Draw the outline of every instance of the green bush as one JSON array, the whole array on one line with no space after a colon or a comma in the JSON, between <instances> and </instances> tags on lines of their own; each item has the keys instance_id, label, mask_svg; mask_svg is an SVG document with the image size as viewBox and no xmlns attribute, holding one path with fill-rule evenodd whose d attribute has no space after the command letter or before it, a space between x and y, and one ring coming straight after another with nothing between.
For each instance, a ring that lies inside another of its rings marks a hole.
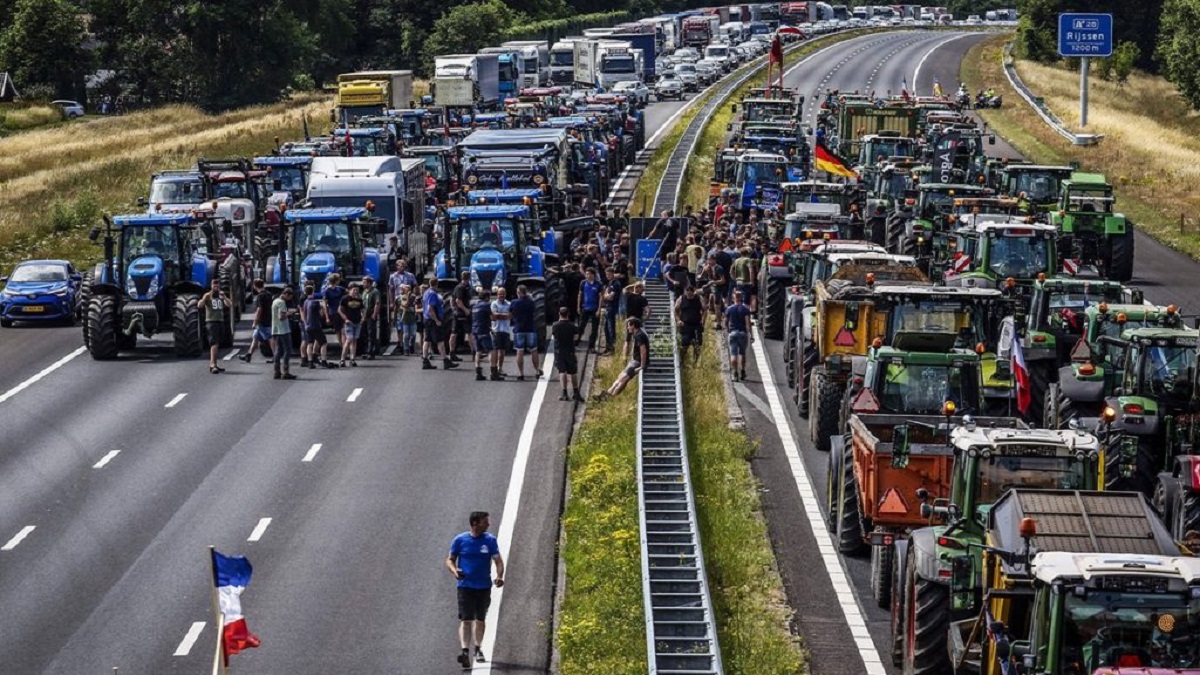
<instances>
[{"instance_id":1,"label":"green bush","mask_svg":"<svg viewBox=\"0 0 1200 675\"><path fill-rule=\"evenodd\" d=\"M85 228L97 224L101 216L101 208L98 200L93 192L89 191L70 201L56 200L51 208L50 221L52 230L57 233L65 233L78 228Z\"/></svg>"}]
</instances>

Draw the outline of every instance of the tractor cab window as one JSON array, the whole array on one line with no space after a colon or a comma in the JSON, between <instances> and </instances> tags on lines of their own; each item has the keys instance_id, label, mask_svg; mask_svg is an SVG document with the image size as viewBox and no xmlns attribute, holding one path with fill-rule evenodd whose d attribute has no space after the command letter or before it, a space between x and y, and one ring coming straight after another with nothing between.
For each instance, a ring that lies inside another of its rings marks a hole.
<instances>
[{"instance_id":1,"label":"tractor cab window","mask_svg":"<svg viewBox=\"0 0 1200 675\"><path fill-rule=\"evenodd\" d=\"M894 199L901 199L905 197L906 192L912 189L912 181L911 176L906 172L892 171L879 174L878 180L877 191L878 192Z\"/></svg>"},{"instance_id":2,"label":"tractor cab window","mask_svg":"<svg viewBox=\"0 0 1200 675\"><path fill-rule=\"evenodd\" d=\"M920 197L919 213L922 218L932 218L938 215L945 215L949 214L953 211L954 203L954 196L945 192L927 191L922 191Z\"/></svg>"},{"instance_id":3,"label":"tractor cab window","mask_svg":"<svg viewBox=\"0 0 1200 675\"><path fill-rule=\"evenodd\" d=\"M306 190L303 170L298 167L273 167L270 174L273 185L278 184L277 190L292 192L302 192Z\"/></svg>"},{"instance_id":4,"label":"tractor cab window","mask_svg":"<svg viewBox=\"0 0 1200 675\"><path fill-rule=\"evenodd\" d=\"M1010 193L1016 195L1024 192L1028 201L1042 203L1055 201L1058 197L1059 181L1049 174L1028 172L1018 174L1015 178L1013 188Z\"/></svg>"},{"instance_id":5,"label":"tractor cab window","mask_svg":"<svg viewBox=\"0 0 1200 675\"><path fill-rule=\"evenodd\" d=\"M494 249L502 252L507 256L515 255L516 241L515 229L517 224L510 218L464 220L460 222L458 243L461 260L469 263L470 257L475 253L484 249Z\"/></svg>"},{"instance_id":6,"label":"tractor cab window","mask_svg":"<svg viewBox=\"0 0 1200 675\"><path fill-rule=\"evenodd\" d=\"M786 178L784 164L775 162L757 161L738 162L737 168L736 183L741 184L752 182L783 182Z\"/></svg>"},{"instance_id":7,"label":"tractor cab window","mask_svg":"<svg viewBox=\"0 0 1200 675\"><path fill-rule=\"evenodd\" d=\"M1088 190L1084 191L1078 190L1070 190L1067 195L1067 206L1070 211L1088 213L1111 213L1113 200L1110 190Z\"/></svg>"},{"instance_id":8,"label":"tractor cab window","mask_svg":"<svg viewBox=\"0 0 1200 675\"><path fill-rule=\"evenodd\" d=\"M132 226L122 228L124 258L127 263L140 256L156 256L168 262L179 262L179 232L177 228L171 227L144 227Z\"/></svg>"},{"instance_id":9,"label":"tractor cab window","mask_svg":"<svg viewBox=\"0 0 1200 675\"><path fill-rule=\"evenodd\" d=\"M971 368L956 366L895 363L891 361L883 370L883 394L880 398L883 410L916 414L938 414L946 400L954 401L962 411L973 409L977 403L977 390L970 381L970 374L975 371Z\"/></svg>"},{"instance_id":10,"label":"tractor cab window","mask_svg":"<svg viewBox=\"0 0 1200 675\"><path fill-rule=\"evenodd\" d=\"M997 454L980 462L979 475L979 494L976 498L976 503L989 504L996 501L1011 488L1027 488L1057 490L1072 490L1085 489L1085 472L1086 463L1067 456L1015 455Z\"/></svg>"},{"instance_id":11,"label":"tractor cab window","mask_svg":"<svg viewBox=\"0 0 1200 675\"><path fill-rule=\"evenodd\" d=\"M448 172L444 162L444 157L439 154L428 154L421 156L425 165L427 174L439 182L448 179Z\"/></svg>"},{"instance_id":12,"label":"tractor cab window","mask_svg":"<svg viewBox=\"0 0 1200 675\"><path fill-rule=\"evenodd\" d=\"M1195 344L1185 346L1174 344L1143 346L1143 355L1139 386L1139 390L1160 399L1168 399L1174 402L1186 402L1193 397L1193 383L1197 353Z\"/></svg>"},{"instance_id":13,"label":"tractor cab window","mask_svg":"<svg viewBox=\"0 0 1200 675\"><path fill-rule=\"evenodd\" d=\"M340 263L342 258L346 258L348 264L351 253L351 240L350 223L299 223L293 229L294 244L296 259L301 261L310 254L320 252L333 253Z\"/></svg>"},{"instance_id":14,"label":"tractor cab window","mask_svg":"<svg viewBox=\"0 0 1200 675\"><path fill-rule=\"evenodd\" d=\"M1034 277L1039 273L1050 271L1048 242L1046 238L1020 235L1007 236L1002 233L989 233L991 239L989 267L990 271L1000 278L1012 277L1016 279L1026 279Z\"/></svg>"},{"instance_id":15,"label":"tractor cab window","mask_svg":"<svg viewBox=\"0 0 1200 675\"><path fill-rule=\"evenodd\" d=\"M970 317L957 303L945 303L926 300L922 301L905 302L897 305L891 312L894 333L927 333L956 335L964 328L976 328L970 325ZM978 318L979 328L983 325L982 309Z\"/></svg>"},{"instance_id":16,"label":"tractor cab window","mask_svg":"<svg viewBox=\"0 0 1200 675\"><path fill-rule=\"evenodd\" d=\"M213 198L226 198L243 199L248 197L245 181L227 181L215 183L213 187Z\"/></svg>"},{"instance_id":17,"label":"tractor cab window","mask_svg":"<svg viewBox=\"0 0 1200 675\"><path fill-rule=\"evenodd\" d=\"M1078 662L1083 666L1081 672L1090 673L1105 667L1117 667L1133 669L1163 668L1172 670L1192 667L1200 661L1200 600L1176 593L1156 592L1130 587L1156 583L1156 579L1132 580L1127 585L1118 578L1104 584L1114 589L1088 589L1083 597L1073 592L1065 594L1062 625L1063 657L1065 663Z\"/></svg>"},{"instance_id":18,"label":"tractor cab window","mask_svg":"<svg viewBox=\"0 0 1200 675\"><path fill-rule=\"evenodd\" d=\"M199 177L185 179L169 178L160 178L153 181L151 188L149 202L153 204L197 204L204 200L203 184Z\"/></svg>"},{"instance_id":19,"label":"tractor cab window","mask_svg":"<svg viewBox=\"0 0 1200 675\"><path fill-rule=\"evenodd\" d=\"M782 118L790 118L794 111L794 105L789 101L781 101L777 102L756 102L745 106L744 114L746 122L754 122L769 121Z\"/></svg>"}]
</instances>

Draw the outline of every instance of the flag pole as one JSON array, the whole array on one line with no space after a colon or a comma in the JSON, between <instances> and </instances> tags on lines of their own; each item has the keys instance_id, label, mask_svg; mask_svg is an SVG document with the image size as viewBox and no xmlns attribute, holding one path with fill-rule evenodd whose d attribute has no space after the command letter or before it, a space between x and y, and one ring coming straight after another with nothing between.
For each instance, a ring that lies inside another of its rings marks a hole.
<instances>
[{"instance_id":1,"label":"flag pole","mask_svg":"<svg viewBox=\"0 0 1200 675\"><path fill-rule=\"evenodd\" d=\"M212 675L226 675L227 669L224 658L224 645L223 614L220 609L218 593L216 585L216 575L215 546L209 544L208 548L209 552L211 576L211 594L217 637L212 671Z\"/></svg>"}]
</instances>

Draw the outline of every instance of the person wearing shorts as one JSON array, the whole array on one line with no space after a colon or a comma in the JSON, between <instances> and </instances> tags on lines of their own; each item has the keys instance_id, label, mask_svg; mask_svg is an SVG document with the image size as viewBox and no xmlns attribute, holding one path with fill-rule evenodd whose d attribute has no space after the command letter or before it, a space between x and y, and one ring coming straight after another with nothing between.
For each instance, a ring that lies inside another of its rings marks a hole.
<instances>
[{"instance_id":1,"label":"person wearing shorts","mask_svg":"<svg viewBox=\"0 0 1200 675\"><path fill-rule=\"evenodd\" d=\"M358 340L361 334L364 311L364 303L361 293L361 288L358 284L350 286L349 294L342 298L338 311L343 323L343 330L342 351L340 365L344 367L348 360L351 367L357 367L356 356Z\"/></svg>"},{"instance_id":2,"label":"person wearing shorts","mask_svg":"<svg viewBox=\"0 0 1200 675\"><path fill-rule=\"evenodd\" d=\"M198 304L205 317L207 338L210 346L210 356L209 369L211 374L216 374L226 371L217 365L217 358L219 347L227 338L226 311L232 312L232 300L221 290L219 280L215 279L211 283L210 291L199 299Z\"/></svg>"},{"instance_id":3,"label":"person wearing shorts","mask_svg":"<svg viewBox=\"0 0 1200 675\"><path fill-rule=\"evenodd\" d=\"M744 303L744 299L741 291L735 291L733 304L725 312L725 326L728 332L730 359L730 367L733 379L738 382L746 380L745 356L751 333L751 311Z\"/></svg>"},{"instance_id":4,"label":"person wearing shorts","mask_svg":"<svg viewBox=\"0 0 1200 675\"><path fill-rule=\"evenodd\" d=\"M484 360L488 361L490 366L491 352L493 348L491 333L491 321L492 321L490 292L485 289L481 289L476 300L472 302L470 315L472 342L475 348L474 359L477 381L487 380L482 371ZM495 375L495 368L491 367L491 375Z\"/></svg>"},{"instance_id":5,"label":"person wearing shorts","mask_svg":"<svg viewBox=\"0 0 1200 675\"><path fill-rule=\"evenodd\" d=\"M511 303L510 312L514 333L514 345L516 352L516 361L518 373L517 381L524 381L524 355L529 352L535 372L539 379L543 374L540 366L539 341L536 318L537 305L533 299L529 297L528 289L523 285L519 285L517 289L517 299Z\"/></svg>"},{"instance_id":6,"label":"person wearing shorts","mask_svg":"<svg viewBox=\"0 0 1200 675\"><path fill-rule=\"evenodd\" d=\"M305 300L303 306L303 326L309 347L307 367L314 370L319 364L327 368L334 367L327 360L327 340L324 331L324 327L329 321L323 295L320 291L313 291ZM302 357L302 367L306 366ZM313 287L309 286L306 290Z\"/></svg>"},{"instance_id":7,"label":"person wearing shorts","mask_svg":"<svg viewBox=\"0 0 1200 675\"><path fill-rule=\"evenodd\" d=\"M494 368L492 380L503 381L506 376L503 370L504 360L507 352L512 346L511 303L507 301L505 288L499 286L497 290L496 299L491 302L492 322L492 341L493 345L491 362Z\"/></svg>"},{"instance_id":8,"label":"person wearing shorts","mask_svg":"<svg viewBox=\"0 0 1200 675\"><path fill-rule=\"evenodd\" d=\"M488 512L476 511L469 515L470 529L453 538L445 565L457 582L460 652L457 661L464 669L472 667L471 638L474 637L474 662L485 663L486 659L481 647L485 633L485 621L491 601L491 589L493 585L498 588L503 587L505 566L496 537L486 531L490 524ZM491 574L493 563L495 567L495 579Z\"/></svg>"},{"instance_id":9,"label":"person wearing shorts","mask_svg":"<svg viewBox=\"0 0 1200 675\"><path fill-rule=\"evenodd\" d=\"M674 310L680 337L681 357L685 356L689 346L693 348L694 355L693 363L698 362L702 346L705 315L703 299L698 295L696 287L689 285L685 290L683 295L676 301Z\"/></svg>"},{"instance_id":10,"label":"person wearing shorts","mask_svg":"<svg viewBox=\"0 0 1200 675\"><path fill-rule=\"evenodd\" d=\"M254 351L270 345L271 339L271 327L270 308L274 299L270 292L266 290L264 279L253 279L252 286L255 293L255 311L252 328L252 339L246 353L236 358L246 363L250 363Z\"/></svg>"},{"instance_id":11,"label":"person wearing shorts","mask_svg":"<svg viewBox=\"0 0 1200 675\"><path fill-rule=\"evenodd\" d=\"M578 328L575 323L570 320L570 309L564 306L559 308L559 320L552 325L551 332L554 342L554 364L559 373L562 392L559 400L564 401L573 400L577 402L583 401L580 391L577 359L575 349L576 338L578 334ZM573 397L568 394L568 383L573 387Z\"/></svg>"}]
</instances>

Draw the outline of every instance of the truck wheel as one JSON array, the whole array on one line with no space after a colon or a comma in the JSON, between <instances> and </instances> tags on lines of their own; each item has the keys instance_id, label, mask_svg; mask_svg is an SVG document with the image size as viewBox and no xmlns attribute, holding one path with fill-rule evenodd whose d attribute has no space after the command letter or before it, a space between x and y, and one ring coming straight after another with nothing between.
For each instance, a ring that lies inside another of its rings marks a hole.
<instances>
[{"instance_id":1,"label":"truck wheel","mask_svg":"<svg viewBox=\"0 0 1200 675\"><path fill-rule=\"evenodd\" d=\"M882 545L871 546L871 587L872 595L878 607L885 609L891 607L892 597L892 580L895 550L890 546Z\"/></svg>"},{"instance_id":2,"label":"truck wheel","mask_svg":"<svg viewBox=\"0 0 1200 675\"><path fill-rule=\"evenodd\" d=\"M1151 504L1159 515L1162 522L1166 523L1173 533L1173 519L1179 499L1180 482L1172 474L1163 472L1159 474ZM1175 539L1183 539L1180 535Z\"/></svg>"},{"instance_id":3,"label":"truck wheel","mask_svg":"<svg viewBox=\"0 0 1200 675\"><path fill-rule=\"evenodd\" d=\"M1150 438L1136 437L1137 445L1132 476L1122 477L1120 473L1122 439L1128 437L1123 432L1113 432L1105 444L1105 490L1114 491L1133 491L1140 492L1148 497L1153 497L1154 486L1151 482L1157 480L1157 469L1156 454Z\"/></svg>"},{"instance_id":4,"label":"truck wheel","mask_svg":"<svg viewBox=\"0 0 1200 675\"><path fill-rule=\"evenodd\" d=\"M1125 233L1112 237L1110 245L1110 255L1106 271L1108 279L1122 282L1129 282L1133 276L1134 250L1134 236L1131 222L1127 221Z\"/></svg>"},{"instance_id":5,"label":"truck wheel","mask_svg":"<svg viewBox=\"0 0 1200 675\"><path fill-rule=\"evenodd\" d=\"M1078 413L1072 401L1063 394L1060 386L1056 381L1048 384L1045 395L1043 407L1043 427L1047 429L1057 429L1066 428L1071 419L1077 418Z\"/></svg>"},{"instance_id":6,"label":"truck wheel","mask_svg":"<svg viewBox=\"0 0 1200 675\"><path fill-rule=\"evenodd\" d=\"M1177 511L1179 526L1177 530L1177 539L1185 539L1188 532L1200 532L1200 493L1187 489L1181 489Z\"/></svg>"},{"instance_id":7,"label":"truck wheel","mask_svg":"<svg viewBox=\"0 0 1200 675\"><path fill-rule=\"evenodd\" d=\"M949 586L917 576L915 556L910 549L906 575L906 626L902 673L906 675L940 675L953 672L948 656L949 604Z\"/></svg>"},{"instance_id":8,"label":"truck wheel","mask_svg":"<svg viewBox=\"0 0 1200 675\"><path fill-rule=\"evenodd\" d=\"M766 339L778 340L783 338L783 324L787 293L788 279L780 277L768 277L765 281L764 303L762 303L760 320L763 328L763 334Z\"/></svg>"},{"instance_id":9,"label":"truck wheel","mask_svg":"<svg viewBox=\"0 0 1200 675\"><path fill-rule=\"evenodd\" d=\"M538 339L538 349L541 354L545 354L548 340L546 327L547 323L546 300L545 289L537 286L529 288L529 293L531 298L535 304L534 316L535 322L535 329Z\"/></svg>"},{"instance_id":10,"label":"truck wheel","mask_svg":"<svg viewBox=\"0 0 1200 675\"><path fill-rule=\"evenodd\" d=\"M841 488L838 500L835 535L839 552L849 557L861 554L864 548L862 524L860 514L858 488L853 468L853 450L847 447L847 451L843 452L838 472ZM848 445L851 439L847 438Z\"/></svg>"},{"instance_id":11,"label":"truck wheel","mask_svg":"<svg viewBox=\"0 0 1200 675\"><path fill-rule=\"evenodd\" d=\"M789 390L793 389L796 385L796 364L797 342L800 332L798 327L794 326L790 328L786 337L784 353L786 379Z\"/></svg>"},{"instance_id":12,"label":"truck wheel","mask_svg":"<svg viewBox=\"0 0 1200 675\"><path fill-rule=\"evenodd\" d=\"M119 332L118 317L116 298L109 295L92 296L89 302L87 312L87 346L91 355L94 360L107 360L116 358L118 354L117 336Z\"/></svg>"},{"instance_id":13,"label":"truck wheel","mask_svg":"<svg viewBox=\"0 0 1200 675\"><path fill-rule=\"evenodd\" d=\"M830 449L831 437L839 433L841 405L843 385L828 378L824 366L816 366L811 377L812 387L812 401L810 409L809 424L812 442L818 451L826 452Z\"/></svg>"},{"instance_id":14,"label":"truck wheel","mask_svg":"<svg viewBox=\"0 0 1200 675\"><path fill-rule=\"evenodd\" d=\"M192 357L200 355L204 348L201 332L202 328L197 303L199 296L192 294L180 294L175 299L173 306L172 322L175 352L179 356Z\"/></svg>"},{"instance_id":15,"label":"truck wheel","mask_svg":"<svg viewBox=\"0 0 1200 675\"><path fill-rule=\"evenodd\" d=\"M807 418L809 414L809 397L810 377L816 367L818 356L815 347L808 341L802 338L803 344L798 354L801 359L795 376L797 381L796 391L797 395L796 401L799 414L802 418Z\"/></svg>"},{"instance_id":16,"label":"truck wheel","mask_svg":"<svg viewBox=\"0 0 1200 675\"><path fill-rule=\"evenodd\" d=\"M1029 366L1030 404L1028 411L1023 415L1030 424L1036 424L1045 419L1046 394L1053 377L1056 373L1054 361L1033 361Z\"/></svg>"}]
</instances>

